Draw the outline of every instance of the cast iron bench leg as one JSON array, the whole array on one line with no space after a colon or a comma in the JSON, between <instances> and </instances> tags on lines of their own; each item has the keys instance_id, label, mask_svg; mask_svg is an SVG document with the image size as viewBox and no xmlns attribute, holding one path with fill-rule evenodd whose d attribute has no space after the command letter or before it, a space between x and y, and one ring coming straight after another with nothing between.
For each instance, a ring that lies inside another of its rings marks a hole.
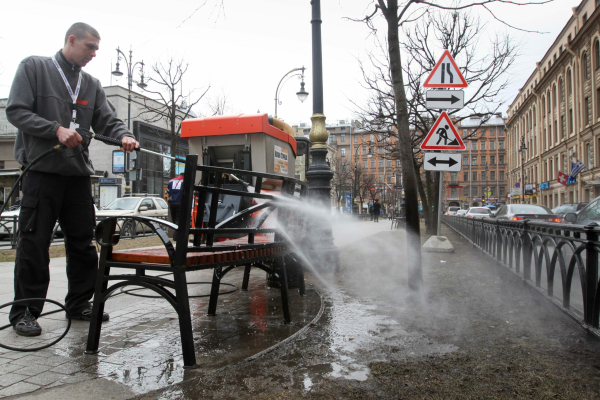
<instances>
[{"instance_id":1,"label":"cast iron bench leg","mask_svg":"<svg viewBox=\"0 0 600 400\"><path fill-rule=\"evenodd\" d=\"M113 247L103 246L101 251L95 286L94 299L88 335L88 339L85 354L95 354L98 352L101 330L102 318L104 310L105 300L103 300L103 293L107 290L108 282L104 278L110 275L110 267L106 267L106 262ZM106 243L110 243L111 238L115 231L116 227L116 221L112 221L110 225L106 227L101 239Z\"/></svg>"},{"instance_id":2,"label":"cast iron bench leg","mask_svg":"<svg viewBox=\"0 0 600 400\"><path fill-rule=\"evenodd\" d=\"M285 262L285 257L281 256L276 264L278 265L278 273L280 282L282 303L284 316L285 323L290 323L291 319L289 307L288 292L287 276Z\"/></svg>"},{"instance_id":3,"label":"cast iron bench leg","mask_svg":"<svg viewBox=\"0 0 600 400\"><path fill-rule=\"evenodd\" d=\"M196 365L195 351L194 344L188 293L185 272L179 269L175 269L173 273L174 277L177 305L177 310L179 318L180 331L184 364L184 368L194 368Z\"/></svg>"},{"instance_id":4,"label":"cast iron bench leg","mask_svg":"<svg viewBox=\"0 0 600 400\"><path fill-rule=\"evenodd\" d=\"M242 290L246 291L248 290L249 280L251 269L251 264L246 264L245 267L243 279Z\"/></svg>"},{"instance_id":5,"label":"cast iron bench leg","mask_svg":"<svg viewBox=\"0 0 600 400\"><path fill-rule=\"evenodd\" d=\"M222 269L223 268L219 267L214 269L209 303L207 315L212 316L216 316L216 311L218 298L220 287L220 280Z\"/></svg>"}]
</instances>

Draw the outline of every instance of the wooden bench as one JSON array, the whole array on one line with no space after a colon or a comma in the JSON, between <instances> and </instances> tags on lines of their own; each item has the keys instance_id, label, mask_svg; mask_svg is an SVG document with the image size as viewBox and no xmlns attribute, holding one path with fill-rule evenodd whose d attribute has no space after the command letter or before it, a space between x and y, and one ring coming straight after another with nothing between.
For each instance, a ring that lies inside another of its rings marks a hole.
<instances>
[{"instance_id":1,"label":"wooden bench","mask_svg":"<svg viewBox=\"0 0 600 400\"><path fill-rule=\"evenodd\" d=\"M291 320L288 297L288 277L286 265L293 257L292 241L300 243L306 230L306 219L304 215L288 206L274 195L261 192L262 181L266 179L281 182L281 197L293 197L297 193L301 201L307 198L307 183L291 178L261 173L197 165L198 155L188 155L186 160L178 225L163 220L145 217L126 217L145 225L161 239L165 248L127 251L114 251L113 246L117 244L120 238L117 227L117 218L108 218L99 223L96 229L96 239L101 248L92 315L89 331L86 354L95 354L98 350L101 331L101 320L105 302L115 290L125 286L134 285L152 290L169 302L178 314L184 364L185 368L194 368L196 363L186 276L186 272L209 269L214 269L207 314L215 316L221 279L234 268L244 266L242 290L247 290L251 268L260 268L275 277L280 285L284 319L288 324ZM263 201L237 213L217 226L218 203L220 194L228 194ZM228 173L256 180L252 192L223 188L224 178ZM195 193L201 210L210 194L208 221L204 221L203 212L196 213L195 228L191 227L193 199ZM300 295L304 295L304 280L302 266L296 262L299 289ZM160 271L172 273L173 279L147 275L146 271ZM270 215L283 230L262 227ZM172 228L178 239L176 247L171 241L163 228ZM133 269L133 273L111 275L111 268ZM197 172L201 172L200 186L195 184ZM233 239L220 241L225 236Z\"/></svg>"}]
</instances>

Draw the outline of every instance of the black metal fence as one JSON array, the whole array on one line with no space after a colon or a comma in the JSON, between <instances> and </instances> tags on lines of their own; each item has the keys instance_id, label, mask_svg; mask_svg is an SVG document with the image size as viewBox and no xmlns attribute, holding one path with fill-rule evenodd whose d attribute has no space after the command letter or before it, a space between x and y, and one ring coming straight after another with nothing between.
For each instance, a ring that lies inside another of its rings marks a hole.
<instances>
[{"instance_id":1,"label":"black metal fence","mask_svg":"<svg viewBox=\"0 0 600 400\"><path fill-rule=\"evenodd\" d=\"M466 238L475 246L515 273L596 336L600 336L599 324L600 316L600 291L598 275L600 248L600 226L593 222L585 226L525 221L499 221L486 218L480 219L452 216L443 216L442 221Z\"/></svg>"}]
</instances>

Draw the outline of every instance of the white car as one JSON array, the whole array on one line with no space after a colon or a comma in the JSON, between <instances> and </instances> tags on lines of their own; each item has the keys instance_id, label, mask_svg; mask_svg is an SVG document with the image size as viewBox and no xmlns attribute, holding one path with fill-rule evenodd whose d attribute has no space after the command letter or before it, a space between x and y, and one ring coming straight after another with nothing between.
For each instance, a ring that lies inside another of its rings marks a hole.
<instances>
[{"instance_id":1,"label":"white car","mask_svg":"<svg viewBox=\"0 0 600 400\"><path fill-rule=\"evenodd\" d=\"M478 219L487 218L491 218L493 217L490 209L485 207L470 207L466 214L467 219L468 218L473 218Z\"/></svg>"},{"instance_id":2,"label":"white car","mask_svg":"<svg viewBox=\"0 0 600 400\"><path fill-rule=\"evenodd\" d=\"M133 232L133 224L131 220L127 221L126 217L133 216L143 216L166 219L168 216L168 206L164 199L157 197L124 197L116 199L102 209L96 212L96 217L97 221L107 217L124 217L118 221L117 231L123 231L122 236L130 236ZM137 222L135 231L138 233L148 229L148 227Z\"/></svg>"}]
</instances>

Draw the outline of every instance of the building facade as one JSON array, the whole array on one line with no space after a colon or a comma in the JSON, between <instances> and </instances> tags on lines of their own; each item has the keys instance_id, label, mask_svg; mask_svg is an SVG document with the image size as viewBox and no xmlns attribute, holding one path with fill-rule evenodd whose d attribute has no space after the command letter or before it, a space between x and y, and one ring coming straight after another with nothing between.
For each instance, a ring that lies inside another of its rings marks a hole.
<instances>
[{"instance_id":1,"label":"building facade","mask_svg":"<svg viewBox=\"0 0 600 400\"><path fill-rule=\"evenodd\" d=\"M597 0L585 0L573 9L571 17L531 74L508 109L507 140L509 171L509 187L514 188L532 185L537 189L536 195L523 198L516 193L509 201L516 203L542 204L552 208L564 203L586 202L600 195L600 170L599 166L600 126L600 8ZM578 160L587 166L574 182L564 185L558 182L558 171L570 175L571 163Z\"/></svg>"},{"instance_id":2,"label":"building facade","mask_svg":"<svg viewBox=\"0 0 600 400\"><path fill-rule=\"evenodd\" d=\"M471 117L460 122L456 127L463 139L467 148L462 154L462 167L461 172L444 173L445 190L442 195L442 201L447 206L459 206L464 209L472 206L493 205L505 202L506 192L508 186L507 177L505 122L501 115L496 114L490 118L483 119L478 116Z\"/></svg>"}]
</instances>

